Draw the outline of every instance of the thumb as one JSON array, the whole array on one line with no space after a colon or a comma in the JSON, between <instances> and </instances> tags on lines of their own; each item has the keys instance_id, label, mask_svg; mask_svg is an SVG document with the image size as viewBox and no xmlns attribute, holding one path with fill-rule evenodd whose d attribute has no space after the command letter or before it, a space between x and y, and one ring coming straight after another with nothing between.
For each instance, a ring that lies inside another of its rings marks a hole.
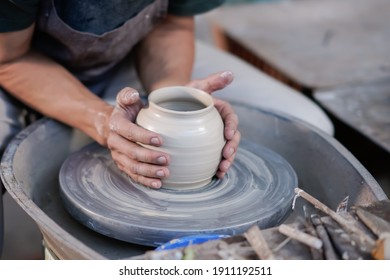
<instances>
[{"instance_id":1,"label":"thumb","mask_svg":"<svg viewBox=\"0 0 390 280\"><path fill-rule=\"evenodd\" d=\"M210 75L205 78L191 81L189 85L190 86L200 89L209 93L213 93L215 91L220 90L224 88L232 82L234 78L234 74L230 71L221 71Z\"/></svg>"},{"instance_id":2,"label":"thumb","mask_svg":"<svg viewBox=\"0 0 390 280\"><path fill-rule=\"evenodd\" d=\"M119 106L124 107L137 103L140 99L138 91L134 89L129 87L125 87L120 91L119 92L116 97L116 101Z\"/></svg>"}]
</instances>

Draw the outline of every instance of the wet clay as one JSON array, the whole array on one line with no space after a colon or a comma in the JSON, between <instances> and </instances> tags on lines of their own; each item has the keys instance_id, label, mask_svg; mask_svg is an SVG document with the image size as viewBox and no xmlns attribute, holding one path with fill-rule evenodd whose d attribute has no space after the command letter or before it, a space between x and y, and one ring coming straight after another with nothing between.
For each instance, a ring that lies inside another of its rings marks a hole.
<instances>
[{"instance_id":1,"label":"wet clay","mask_svg":"<svg viewBox=\"0 0 390 280\"><path fill-rule=\"evenodd\" d=\"M174 238L190 235L206 233L233 235L242 233L255 224L263 228L271 227L280 224L290 213L294 190L298 182L296 174L287 161L276 153L262 146L243 140L240 145L234 164L223 179L214 179L207 185L194 189L175 190L169 189L150 189L134 182L117 168L111 158L108 149L94 143L69 156L62 166L60 173L61 196L69 213L78 221L96 232L121 240L142 245L158 246Z\"/></svg>"}]
</instances>

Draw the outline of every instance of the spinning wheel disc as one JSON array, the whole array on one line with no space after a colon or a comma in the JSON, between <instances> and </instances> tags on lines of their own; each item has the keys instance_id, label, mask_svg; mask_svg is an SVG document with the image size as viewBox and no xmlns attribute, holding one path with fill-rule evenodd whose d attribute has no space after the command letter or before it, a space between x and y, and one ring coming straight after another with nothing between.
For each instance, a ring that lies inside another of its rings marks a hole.
<instances>
[{"instance_id":1,"label":"spinning wheel disc","mask_svg":"<svg viewBox=\"0 0 390 280\"><path fill-rule=\"evenodd\" d=\"M287 161L279 155L264 147L242 140L234 163L223 179L214 179L207 185L196 189L180 190L164 189L156 190L145 187L134 182L117 168L106 148L94 143L69 156L63 164L59 174L61 194L67 210L76 220L95 231L113 238L133 243L150 246L158 246L174 238L205 233L232 235L243 233L254 224L266 228L278 225L285 219L290 210L295 188L297 184L297 176Z\"/></svg>"}]
</instances>

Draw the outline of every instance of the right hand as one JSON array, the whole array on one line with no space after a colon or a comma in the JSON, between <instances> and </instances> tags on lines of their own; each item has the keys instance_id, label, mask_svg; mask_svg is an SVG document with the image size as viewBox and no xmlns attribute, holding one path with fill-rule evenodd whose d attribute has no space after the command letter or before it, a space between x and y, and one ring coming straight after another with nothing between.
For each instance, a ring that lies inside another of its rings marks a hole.
<instances>
[{"instance_id":1,"label":"right hand","mask_svg":"<svg viewBox=\"0 0 390 280\"><path fill-rule=\"evenodd\" d=\"M167 166L170 160L169 155L165 153L149 149L142 146L138 143L155 146L157 147L162 145L163 141L162 137L158 134L145 129L135 124L135 122L138 112L142 109L143 104L139 97L139 93L134 89L126 87L117 94L116 101L116 105L112 112L108 122L109 128L109 132L107 138L107 145L111 152L112 158L118 167L135 181L143 185L153 188L160 188L162 185L161 179L169 176L169 171Z\"/></svg>"}]
</instances>

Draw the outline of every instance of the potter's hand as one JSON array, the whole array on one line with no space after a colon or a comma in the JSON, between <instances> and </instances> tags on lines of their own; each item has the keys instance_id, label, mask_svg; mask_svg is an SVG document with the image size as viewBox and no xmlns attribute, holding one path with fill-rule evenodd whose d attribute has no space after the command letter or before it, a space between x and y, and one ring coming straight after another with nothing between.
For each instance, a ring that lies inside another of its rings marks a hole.
<instances>
[{"instance_id":1,"label":"potter's hand","mask_svg":"<svg viewBox=\"0 0 390 280\"><path fill-rule=\"evenodd\" d=\"M138 113L143 106L137 91L131 88L124 88L118 94L116 99L117 103L111 115L109 122L109 134L107 140L107 145L111 151L112 157L118 167L127 174L135 181L146 186L154 188L160 188L162 184L161 178L169 176L169 171L166 165L169 163L169 157L167 154L145 148L137 143L158 146L162 145L162 137L155 133L144 129L135 124L135 120Z\"/></svg>"},{"instance_id":2,"label":"potter's hand","mask_svg":"<svg viewBox=\"0 0 390 280\"><path fill-rule=\"evenodd\" d=\"M222 178L228 170L232 164L236 154L241 137L241 135L238 129L238 118L231 105L227 102L214 97L214 104L216 108L219 112L224 122L225 127L224 132L226 143L222 152L223 158L220 164L217 173L217 177ZM223 72L220 72L209 76L203 79L195 80L191 81L188 85L189 86L197 88L207 92L211 94L215 91L222 89L228 85L233 81L233 73L227 71Z\"/></svg>"}]
</instances>

